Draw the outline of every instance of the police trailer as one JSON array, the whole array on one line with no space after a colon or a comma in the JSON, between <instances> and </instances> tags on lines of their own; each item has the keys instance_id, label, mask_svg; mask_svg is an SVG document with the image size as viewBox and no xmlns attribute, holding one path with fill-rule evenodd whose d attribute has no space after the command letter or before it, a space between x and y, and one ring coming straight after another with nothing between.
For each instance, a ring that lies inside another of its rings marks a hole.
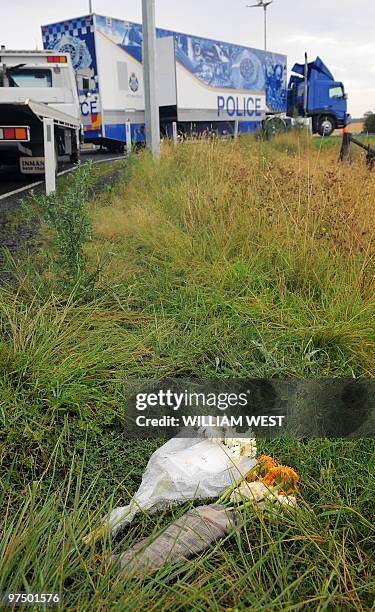
<instances>
[{"instance_id":1,"label":"police trailer","mask_svg":"<svg viewBox=\"0 0 375 612\"><path fill-rule=\"evenodd\" d=\"M296 76L287 85L287 59L284 55L158 28L156 32L157 40L157 91L162 134L172 135L172 123L177 122L179 131L199 133L214 129L217 133L254 132L268 118L273 116L312 117L313 131L326 134L338 127L345 127L349 118L346 112L346 97L341 83L334 82L333 77L320 60L315 63L302 65L302 76ZM126 141L126 126L130 124L132 142L145 142L144 84L142 61L142 25L95 14L42 26L43 47L56 52L69 53L76 73L85 141L101 145L111 150L122 149ZM300 74L300 65L296 64L295 69Z\"/></svg>"}]
</instances>

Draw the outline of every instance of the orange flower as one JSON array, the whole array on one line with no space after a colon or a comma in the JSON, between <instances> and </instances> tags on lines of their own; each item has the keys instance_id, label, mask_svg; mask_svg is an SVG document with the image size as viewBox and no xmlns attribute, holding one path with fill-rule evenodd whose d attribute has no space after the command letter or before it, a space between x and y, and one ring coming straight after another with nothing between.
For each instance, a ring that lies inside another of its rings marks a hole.
<instances>
[{"instance_id":1,"label":"orange flower","mask_svg":"<svg viewBox=\"0 0 375 612\"><path fill-rule=\"evenodd\" d=\"M257 457L257 462L259 463L260 467L260 474L264 476L271 470L277 467L278 463L275 459L270 456L266 455L259 455L261 456Z\"/></svg>"},{"instance_id":2,"label":"orange flower","mask_svg":"<svg viewBox=\"0 0 375 612\"><path fill-rule=\"evenodd\" d=\"M280 492L287 494L294 493L297 489L298 483L300 479L298 474L291 468L287 466L280 465L270 469L266 475L261 479L263 483L270 487L278 487Z\"/></svg>"}]
</instances>

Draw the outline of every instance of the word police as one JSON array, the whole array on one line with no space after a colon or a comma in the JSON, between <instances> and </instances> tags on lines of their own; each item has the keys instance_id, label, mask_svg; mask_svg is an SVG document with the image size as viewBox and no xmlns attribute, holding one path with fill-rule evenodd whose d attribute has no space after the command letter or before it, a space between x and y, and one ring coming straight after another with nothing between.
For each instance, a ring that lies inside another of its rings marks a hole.
<instances>
[{"instance_id":1,"label":"word police","mask_svg":"<svg viewBox=\"0 0 375 612\"><path fill-rule=\"evenodd\" d=\"M260 117L264 115L264 101L262 97L252 96L242 96L242 97L230 95L226 97L222 96L217 96L217 113L219 117L223 114L225 114L231 117Z\"/></svg>"}]
</instances>

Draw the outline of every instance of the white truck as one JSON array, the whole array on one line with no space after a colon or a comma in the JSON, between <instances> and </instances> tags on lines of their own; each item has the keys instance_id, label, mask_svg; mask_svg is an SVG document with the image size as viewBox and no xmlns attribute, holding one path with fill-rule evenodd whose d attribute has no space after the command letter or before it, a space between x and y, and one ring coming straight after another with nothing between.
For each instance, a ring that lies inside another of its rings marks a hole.
<instances>
[{"instance_id":1,"label":"white truck","mask_svg":"<svg viewBox=\"0 0 375 612\"><path fill-rule=\"evenodd\" d=\"M40 174L45 172L45 139L52 136L48 132L53 125L55 149L55 165L56 171L59 162L65 160L74 163L79 159L80 134L82 129L78 94L75 75L69 54L50 51L42 51L6 50L1 46L0 53L0 166L19 164L19 169L22 174Z\"/></svg>"}]
</instances>

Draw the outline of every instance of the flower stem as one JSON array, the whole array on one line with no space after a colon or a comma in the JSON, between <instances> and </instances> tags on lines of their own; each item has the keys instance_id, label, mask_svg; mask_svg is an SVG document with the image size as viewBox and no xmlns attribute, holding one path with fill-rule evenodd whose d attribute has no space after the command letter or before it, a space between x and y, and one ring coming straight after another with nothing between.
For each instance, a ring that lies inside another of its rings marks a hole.
<instances>
[{"instance_id":1,"label":"flower stem","mask_svg":"<svg viewBox=\"0 0 375 612\"><path fill-rule=\"evenodd\" d=\"M254 508L258 502L263 502L267 500L267 497L265 497L260 500L256 500L255 497L253 500L243 503L242 505L236 506L236 511L240 511L249 507L253 507ZM272 493L273 497L277 498L277 494L278 488L276 487L269 487L268 490Z\"/></svg>"},{"instance_id":2,"label":"flower stem","mask_svg":"<svg viewBox=\"0 0 375 612\"><path fill-rule=\"evenodd\" d=\"M247 479L247 477L259 466L258 462L254 467L250 469L247 473L238 480L230 487L229 487L217 501L216 504L221 504L227 500L227 499L231 494L243 481Z\"/></svg>"}]
</instances>

